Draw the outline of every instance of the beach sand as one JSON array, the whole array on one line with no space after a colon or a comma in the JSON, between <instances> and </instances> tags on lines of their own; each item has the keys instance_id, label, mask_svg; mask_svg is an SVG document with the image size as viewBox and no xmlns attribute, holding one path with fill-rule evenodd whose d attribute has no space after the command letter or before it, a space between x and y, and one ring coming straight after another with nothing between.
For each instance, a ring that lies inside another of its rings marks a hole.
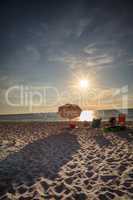
<instances>
[{"instance_id":1,"label":"beach sand","mask_svg":"<svg viewBox=\"0 0 133 200\"><path fill-rule=\"evenodd\" d=\"M120 133L108 133L104 134L91 128L83 128L79 123L79 127L75 129L68 129L68 123L59 122L47 123L31 122L33 123L0 123L0 199L7 200L9 199L14 200L39 200L48 199L77 200L108 200L112 199L117 200L129 200L133 199L133 141L132 139L133 129L131 128L127 131Z\"/></svg>"}]
</instances>

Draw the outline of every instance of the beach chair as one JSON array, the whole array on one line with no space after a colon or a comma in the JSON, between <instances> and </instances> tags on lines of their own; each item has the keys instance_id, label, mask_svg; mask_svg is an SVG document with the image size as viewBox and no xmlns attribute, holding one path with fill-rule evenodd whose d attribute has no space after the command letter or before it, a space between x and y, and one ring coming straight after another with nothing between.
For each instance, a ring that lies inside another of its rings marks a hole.
<instances>
[{"instance_id":1,"label":"beach chair","mask_svg":"<svg viewBox=\"0 0 133 200\"><path fill-rule=\"evenodd\" d=\"M116 132L122 131L126 129L125 122L125 115L124 114L120 114L118 117L118 119L117 121L115 117L111 117L109 120L109 126L104 128L104 131L107 132L111 132L109 131Z\"/></svg>"},{"instance_id":2,"label":"beach chair","mask_svg":"<svg viewBox=\"0 0 133 200\"><path fill-rule=\"evenodd\" d=\"M101 135L101 129L100 131L101 125L101 120L103 119L99 118L100 119L93 119L92 122L91 127L94 129L96 129L91 132L92 133L92 137L99 135Z\"/></svg>"},{"instance_id":3,"label":"beach chair","mask_svg":"<svg viewBox=\"0 0 133 200\"><path fill-rule=\"evenodd\" d=\"M109 120L109 124L110 128L112 128L116 127L116 117L111 117Z\"/></svg>"},{"instance_id":4,"label":"beach chair","mask_svg":"<svg viewBox=\"0 0 133 200\"><path fill-rule=\"evenodd\" d=\"M92 128L96 128L97 129L101 127L101 118L97 119L93 119L92 123L91 127L92 125Z\"/></svg>"},{"instance_id":5,"label":"beach chair","mask_svg":"<svg viewBox=\"0 0 133 200\"><path fill-rule=\"evenodd\" d=\"M120 115L119 113L118 120L118 125L122 127L125 127L126 125L126 115L122 113Z\"/></svg>"}]
</instances>

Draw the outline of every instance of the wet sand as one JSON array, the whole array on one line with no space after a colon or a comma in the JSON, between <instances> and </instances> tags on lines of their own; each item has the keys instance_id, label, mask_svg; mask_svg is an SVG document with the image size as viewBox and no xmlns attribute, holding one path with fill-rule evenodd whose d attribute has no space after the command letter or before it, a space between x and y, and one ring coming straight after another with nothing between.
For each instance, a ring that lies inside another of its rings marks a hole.
<instances>
[{"instance_id":1,"label":"wet sand","mask_svg":"<svg viewBox=\"0 0 133 200\"><path fill-rule=\"evenodd\" d=\"M117 200L131 200L133 197L133 154L133 129L118 133L104 133L100 130L98 131L91 128L83 128L79 123L79 127L75 129L69 129L67 123L38 123L34 122L32 123L0 123L0 199L23 200L44 200L42 199L50 200L58 199L67 200L82 200L86 199L91 200L108 200L112 199Z\"/></svg>"}]
</instances>

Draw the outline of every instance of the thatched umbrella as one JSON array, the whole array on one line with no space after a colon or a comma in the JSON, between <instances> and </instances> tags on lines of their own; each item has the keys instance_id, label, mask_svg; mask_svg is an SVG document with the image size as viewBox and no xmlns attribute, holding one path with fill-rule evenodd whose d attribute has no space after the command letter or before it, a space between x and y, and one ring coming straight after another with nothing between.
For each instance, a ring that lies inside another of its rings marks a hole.
<instances>
[{"instance_id":1,"label":"thatched umbrella","mask_svg":"<svg viewBox=\"0 0 133 200\"><path fill-rule=\"evenodd\" d=\"M66 118L68 118L70 121L72 119L80 116L82 110L81 109L78 105L74 104L66 104L64 105L59 107L58 109L58 113L59 113L61 117Z\"/></svg>"}]
</instances>

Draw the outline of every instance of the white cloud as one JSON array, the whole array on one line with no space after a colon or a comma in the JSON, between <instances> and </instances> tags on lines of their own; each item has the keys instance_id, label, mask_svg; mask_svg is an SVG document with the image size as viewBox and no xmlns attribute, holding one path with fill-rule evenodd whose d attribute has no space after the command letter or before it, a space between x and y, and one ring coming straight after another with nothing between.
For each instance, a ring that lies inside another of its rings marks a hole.
<instances>
[{"instance_id":1,"label":"white cloud","mask_svg":"<svg viewBox=\"0 0 133 200\"><path fill-rule=\"evenodd\" d=\"M90 44L83 49L83 51L87 54L94 54L96 51L97 50L95 46L95 43L91 43L93 44Z\"/></svg>"},{"instance_id":2,"label":"white cloud","mask_svg":"<svg viewBox=\"0 0 133 200\"><path fill-rule=\"evenodd\" d=\"M77 55L77 56L66 53L63 53L65 54L59 56L59 55L50 56L49 59L50 62L59 62L67 64L69 68L73 70L77 70L82 69L82 70L86 69L93 70L99 70L105 67L110 66L113 62L114 61L113 57L107 54L96 54L91 56L87 56Z\"/></svg>"}]
</instances>

